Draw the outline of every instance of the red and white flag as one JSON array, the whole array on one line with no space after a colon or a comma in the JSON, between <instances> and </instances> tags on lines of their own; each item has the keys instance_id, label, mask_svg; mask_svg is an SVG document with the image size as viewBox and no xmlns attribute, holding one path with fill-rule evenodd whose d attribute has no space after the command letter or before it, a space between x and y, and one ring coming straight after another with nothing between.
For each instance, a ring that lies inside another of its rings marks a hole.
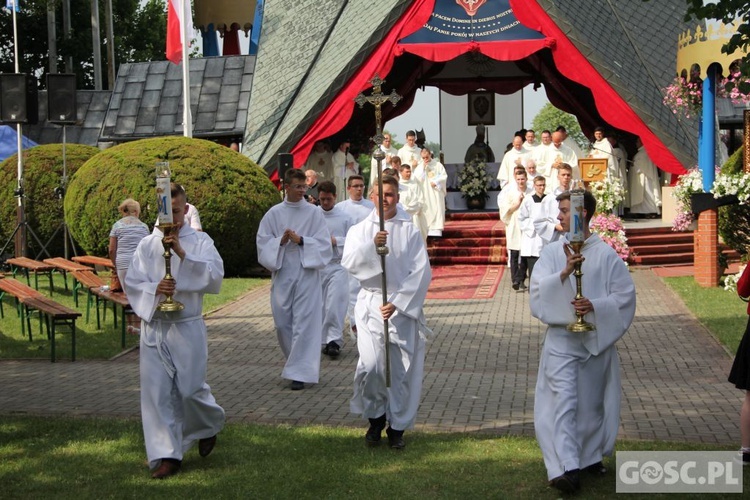
<instances>
[{"instance_id":1,"label":"red and white flag","mask_svg":"<svg viewBox=\"0 0 750 500\"><path fill-rule=\"evenodd\" d=\"M166 58L177 65L183 58L183 47L186 51L190 45L190 41L193 37L193 26L192 11L189 0L167 0L167 5L168 9L167 18Z\"/></svg>"}]
</instances>

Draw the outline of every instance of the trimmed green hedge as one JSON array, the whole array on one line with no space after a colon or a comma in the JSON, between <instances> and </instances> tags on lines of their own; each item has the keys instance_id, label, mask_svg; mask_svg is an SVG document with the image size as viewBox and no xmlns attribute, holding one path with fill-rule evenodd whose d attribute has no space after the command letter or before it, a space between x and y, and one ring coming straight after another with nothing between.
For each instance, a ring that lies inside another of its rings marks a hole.
<instances>
[{"instance_id":1,"label":"trimmed green hedge","mask_svg":"<svg viewBox=\"0 0 750 500\"><path fill-rule=\"evenodd\" d=\"M54 240L49 241L55 231L59 228L63 220L63 204L54 190L61 185L63 170L62 144L51 144L34 147L23 151L25 206L29 226L38 236L43 244L51 243L46 247L51 256L60 256L64 254L62 231L57 234ZM17 154L5 159L0 167L0 245L4 244L16 228L17 222L17 198L13 195L17 185ZM68 179L88 160L100 152L97 148L78 144L66 144L66 161ZM29 251L28 256L35 257L42 249L30 233L27 237ZM5 253L13 253L14 249L12 242Z\"/></svg>"},{"instance_id":2,"label":"trimmed green hedge","mask_svg":"<svg viewBox=\"0 0 750 500\"><path fill-rule=\"evenodd\" d=\"M124 198L132 197L141 203L141 219L152 227L156 216L155 189L155 164L159 161L169 161L173 181L183 185L187 192L189 202L198 208L204 231L212 237L223 259L227 276L244 275L257 266L257 255L255 239L260 220L269 208L280 201L280 195L263 170L245 156L210 141L180 137L160 137L127 143L105 150L82 166L71 180L65 205L67 222L73 235L87 253L95 255L106 255L111 226L119 217L117 207Z\"/></svg>"},{"instance_id":3,"label":"trimmed green hedge","mask_svg":"<svg viewBox=\"0 0 750 500\"><path fill-rule=\"evenodd\" d=\"M729 246L741 254L746 254L750 249L750 207L747 205L731 205L720 207L718 228L723 241ZM739 173L743 171L743 149L741 146L728 160L721 168L722 173L731 174Z\"/></svg>"}]
</instances>

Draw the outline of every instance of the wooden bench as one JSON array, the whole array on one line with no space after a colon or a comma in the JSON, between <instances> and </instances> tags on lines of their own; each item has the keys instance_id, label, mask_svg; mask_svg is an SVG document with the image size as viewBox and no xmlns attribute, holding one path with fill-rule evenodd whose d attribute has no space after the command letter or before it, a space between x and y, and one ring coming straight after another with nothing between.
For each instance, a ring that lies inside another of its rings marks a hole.
<instances>
[{"instance_id":1,"label":"wooden bench","mask_svg":"<svg viewBox=\"0 0 750 500\"><path fill-rule=\"evenodd\" d=\"M89 316L88 307L92 299L91 288L98 288L109 284L104 279L99 276L92 270L85 270L83 271L72 271L71 273L75 281L73 289L74 301L77 308L78 306L78 292L81 288L85 288L87 291L87 310L86 321L88 324Z\"/></svg>"},{"instance_id":2,"label":"wooden bench","mask_svg":"<svg viewBox=\"0 0 750 500\"><path fill-rule=\"evenodd\" d=\"M58 303L48 297L42 296L29 298L24 302L24 306L28 309L36 310L39 314L40 324L41 329L42 316L44 316L48 337L51 341L51 362L56 362L56 356L55 351L56 347L55 340L57 327L61 326L65 326L69 328L71 333L71 342L72 348L71 361L75 361L76 335L76 319L80 317L81 313ZM31 341L31 333L29 335Z\"/></svg>"},{"instance_id":3,"label":"wooden bench","mask_svg":"<svg viewBox=\"0 0 750 500\"><path fill-rule=\"evenodd\" d=\"M100 287L96 288L91 288L90 291L96 298L96 307L97 329L101 328L100 324L99 303L104 301L104 318L106 321L106 302L112 302L114 321L114 327L117 328L118 319L117 306L121 306L122 315L121 316L121 344L124 349L126 345L126 315L132 313L130 306L129 301L125 292L113 292L109 290L104 290ZM88 305L87 307L87 317L88 315Z\"/></svg>"},{"instance_id":4,"label":"wooden bench","mask_svg":"<svg viewBox=\"0 0 750 500\"><path fill-rule=\"evenodd\" d=\"M26 277L27 283L30 287L30 273L34 273L35 283L35 287L38 291L38 278L39 274L45 274L49 277L50 293L52 296L53 292L53 282L52 273L55 269L55 267L51 265L25 257L17 257L6 260L6 263L10 265L14 279L19 270L22 270Z\"/></svg>"},{"instance_id":5,"label":"wooden bench","mask_svg":"<svg viewBox=\"0 0 750 500\"><path fill-rule=\"evenodd\" d=\"M9 278L4 278L0 280L0 318L4 318L4 313L2 299L7 295L14 297L16 304L18 314L21 321L21 332L22 336L26 335L25 331L27 326L29 330L29 339L32 340L31 335L31 331L28 310L24 307L24 303L31 298L44 297L41 293L27 285L15 279Z\"/></svg>"},{"instance_id":6,"label":"wooden bench","mask_svg":"<svg viewBox=\"0 0 750 500\"><path fill-rule=\"evenodd\" d=\"M86 256L76 256L72 257L72 260L78 263L91 266L98 266L102 267L107 268L113 271L116 269L110 258L84 255Z\"/></svg>"},{"instance_id":7,"label":"wooden bench","mask_svg":"<svg viewBox=\"0 0 750 500\"><path fill-rule=\"evenodd\" d=\"M68 290L67 277L67 272L80 271L93 271L93 268L61 257L56 257L54 258L50 258L44 259L44 263L54 266L63 276L65 288L66 292Z\"/></svg>"}]
</instances>

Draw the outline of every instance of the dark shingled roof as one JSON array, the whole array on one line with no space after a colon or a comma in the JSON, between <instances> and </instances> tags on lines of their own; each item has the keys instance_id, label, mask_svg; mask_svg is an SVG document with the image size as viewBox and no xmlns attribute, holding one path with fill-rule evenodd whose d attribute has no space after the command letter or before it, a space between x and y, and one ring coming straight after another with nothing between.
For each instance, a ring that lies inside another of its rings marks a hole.
<instances>
[{"instance_id":1,"label":"dark shingled roof","mask_svg":"<svg viewBox=\"0 0 750 500\"><path fill-rule=\"evenodd\" d=\"M619 94L684 165L691 166L697 157L697 128L694 121L681 122L662 102L663 96L661 89L667 86L676 75L676 59L678 35L688 27L683 20L686 10L685 0L652 0L648 2L629 0L592 1L588 0L537 0L568 37Z\"/></svg>"},{"instance_id":2,"label":"dark shingled roof","mask_svg":"<svg viewBox=\"0 0 750 500\"><path fill-rule=\"evenodd\" d=\"M246 148L244 153L263 166L275 165L277 154L291 149L338 92L410 4L411 0L302 0L297 2L268 2L265 7L255 78L244 141Z\"/></svg>"},{"instance_id":3,"label":"dark shingled roof","mask_svg":"<svg viewBox=\"0 0 750 500\"><path fill-rule=\"evenodd\" d=\"M76 94L76 99L78 123L71 125L67 125L65 130L66 142L71 143L84 144L96 147L99 142L99 135L106 113L111 95L111 91L101 91L79 90ZM63 126L46 122L47 112L47 91L40 91L38 100L39 112L39 123L29 126L27 136L39 144L45 144L62 143L63 135Z\"/></svg>"},{"instance_id":4,"label":"dark shingled roof","mask_svg":"<svg viewBox=\"0 0 750 500\"><path fill-rule=\"evenodd\" d=\"M275 167L277 154L289 151L304 135L314 120L328 105L392 26L413 1L385 0L376 3L369 0L301 0L297 2L270 2L266 4L254 84L244 139L245 153L269 171ZM669 84L675 73L678 34L686 28L683 18L686 8L684 0L654 0L647 2L636 0L537 0L574 44L662 141L684 165L692 165L697 157L697 129L694 122L680 122L662 102L661 89Z\"/></svg>"},{"instance_id":5,"label":"dark shingled roof","mask_svg":"<svg viewBox=\"0 0 750 500\"><path fill-rule=\"evenodd\" d=\"M182 67L166 61L123 64L120 68L112 96L101 131L100 141L122 142L147 137L182 134ZM229 56L225 57L194 58L190 60L190 95L194 137L242 136L246 123L255 56Z\"/></svg>"}]
</instances>

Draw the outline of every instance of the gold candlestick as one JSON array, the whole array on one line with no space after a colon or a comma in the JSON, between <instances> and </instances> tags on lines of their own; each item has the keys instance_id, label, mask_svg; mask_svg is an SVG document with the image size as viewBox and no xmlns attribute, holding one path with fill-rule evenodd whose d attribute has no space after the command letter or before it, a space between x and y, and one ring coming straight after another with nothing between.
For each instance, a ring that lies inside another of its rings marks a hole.
<instances>
[{"instance_id":1,"label":"gold candlestick","mask_svg":"<svg viewBox=\"0 0 750 500\"><path fill-rule=\"evenodd\" d=\"M584 314L576 311L577 320L567 326L567 330L571 332L582 333L595 330L595 326L593 324L589 323L584 320ZM578 300L584 298L582 294L582 278L583 274L581 270L582 262L576 262L574 269L574 274L576 281L576 294L575 299ZM585 242L582 241L570 243L570 247L573 249L575 253L580 254L582 248Z\"/></svg>"},{"instance_id":2,"label":"gold candlestick","mask_svg":"<svg viewBox=\"0 0 750 500\"><path fill-rule=\"evenodd\" d=\"M178 226L174 224L164 224L159 226L162 231L164 236L163 243L164 251L163 256L165 260L165 274L164 279L173 280L173 276L171 274L171 260L172 254L171 250L172 244L168 242L164 241L164 239L179 230ZM178 301L174 301L172 295L167 295L166 295L166 299L158 304L157 310L164 312L176 312L184 309L184 305Z\"/></svg>"}]
</instances>

